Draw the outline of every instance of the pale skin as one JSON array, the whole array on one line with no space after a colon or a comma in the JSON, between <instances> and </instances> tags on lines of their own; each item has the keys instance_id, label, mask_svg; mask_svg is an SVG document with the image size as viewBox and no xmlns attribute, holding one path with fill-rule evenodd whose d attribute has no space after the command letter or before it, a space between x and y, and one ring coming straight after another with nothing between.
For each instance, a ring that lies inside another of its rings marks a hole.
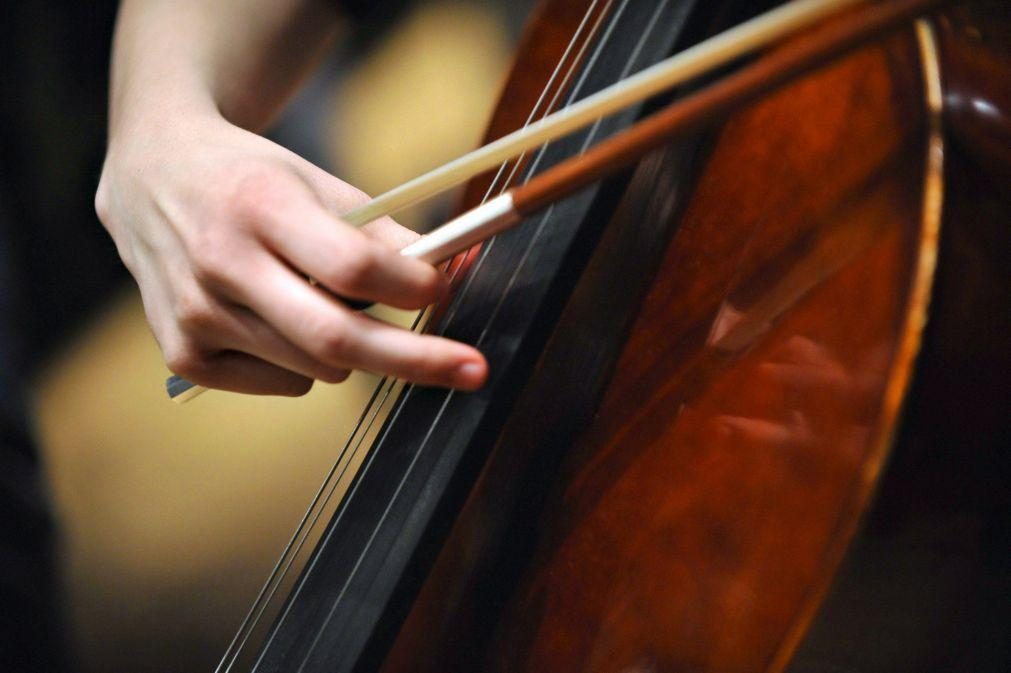
<instances>
[{"instance_id":1,"label":"pale skin","mask_svg":"<svg viewBox=\"0 0 1011 673\"><path fill-rule=\"evenodd\" d=\"M337 217L367 199L358 190L257 134L269 123L307 71L335 38L340 25L333 3L298 0L125 0L122 4L114 42L109 143L95 208L140 288L147 317L170 370L205 387L255 394L301 395L316 381L341 382L356 368L424 384L472 390L484 384L488 366L480 352L467 345L398 328L351 309L333 296L354 297L408 309L419 309L446 296L445 274L427 264L400 256L397 251L418 236L386 218L358 231ZM305 278L313 278L323 287L313 287Z\"/></svg>"}]
</instances>

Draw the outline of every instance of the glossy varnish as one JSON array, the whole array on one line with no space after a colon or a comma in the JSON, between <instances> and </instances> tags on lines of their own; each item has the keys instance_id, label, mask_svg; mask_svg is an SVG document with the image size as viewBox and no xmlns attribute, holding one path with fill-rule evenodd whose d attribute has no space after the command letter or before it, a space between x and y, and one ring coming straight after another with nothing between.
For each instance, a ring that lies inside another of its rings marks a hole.
<instances>
[{"instance_id":1,"label":"glossy varnish","mask_svg":"<svg viewBox=\"0 0 1011 673\"><path fill-rule=\"evenodd\" d=\"M894 74L915 71L907 39L867 50L747 111L724 129L680 228L649 291L596 418L565 463L533 561L499 636L499 671L760 670L785 656L839 558L866 502L884 456L896 409L886 393L902 359L903 332L921 328L908 322L910 292L919 256L927 253L921 199L925 151L918 82Z\"/></svg>"},{"instance_id":2,"label":"glossy varnish","mask_svg":"<svg viewBox=\"0 0 1011 673\"><path fill-rule=\"evenodd\" d=\"M513 420L523 424L500 441L387 665L387 670L604 671L724 671L783 668L810 621L872 494L890 443L922 325L938 214L924 210L928 133L918 51L911 30L833 65L738 114L715 136L689 199L663 185L686 166L677 152L659 153L638 168L601 245L582 281ZM609 344L625 339L616 362L606 354ZM522 465L524 460L552 471L549 479ZM506 542L484 543L493 532L506 534ZM560 468L540 456L563 454ZM503 510L514 512L513 524L501 522ZM642 256L631 262L613 251ZM646 287L631 276L647 273ZM594 342L603 353L593 362Z\"/></svg>"}]
</instances>

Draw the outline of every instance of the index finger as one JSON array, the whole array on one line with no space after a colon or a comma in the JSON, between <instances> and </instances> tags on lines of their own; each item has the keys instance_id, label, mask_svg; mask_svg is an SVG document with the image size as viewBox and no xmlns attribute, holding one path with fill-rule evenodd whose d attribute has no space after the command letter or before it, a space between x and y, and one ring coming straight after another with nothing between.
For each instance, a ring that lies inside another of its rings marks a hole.
<instances>
[{"instance_id":1,"label":"index finger","mask_svg":"<svg viewBox=\"0 0 1011 673\"><path fill-rule=\"evenodd\" d=\"M253 310L303 350L329 366L368 370L378 374L391 375L416 383L472 390L481 386L487 375L487 364L482 354L475 348L446 338L414 333L350 310L306 282L283 265L265 263L245 287L239 301Z\"/></svg>"},{"instance_id":2,"label":"index finger","mask_svg":"<svg viewBox=\"0 0 1011 673\"><path fill-rule=\"evenodd\" d=\"M411 309L424 307L441 299L448 289L448 283L443 273L429 264L400 255L399 251L340 221L311 200L299 199L288 204L283 213L273 211L265 214L259 227L265 244L290 265L314 279L324 287L339 296L381 302L398 308Z\"/></svg>"}]
</instances>

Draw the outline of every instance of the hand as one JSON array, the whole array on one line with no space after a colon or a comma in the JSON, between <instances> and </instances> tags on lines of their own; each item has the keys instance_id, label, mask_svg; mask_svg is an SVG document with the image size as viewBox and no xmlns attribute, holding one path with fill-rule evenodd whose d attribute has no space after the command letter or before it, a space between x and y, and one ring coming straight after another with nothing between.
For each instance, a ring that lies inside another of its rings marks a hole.
<instances>
[{"instance_id":1,"label":"hand","mask_svg":"<svg viewBox=\"0 0 1011 673\"><path fill-rule=\"evenodd\" d=\"M145 128L119 134L110 145L96 197L96 209L140 287L146 314L170 370L202 386L248 393L294 395L307 393L314 379L339 383L355 368L431 385L474 390L484 382L488 366L477 349L439 337L412 333L350 309L330 294L379 302L403 309L419 309L446 296L445 275L430 265L400 256L397 251L417 236L386 218L358 231L335 216L367 200L363 194L283 148L212 115L146 121ZM314 278L322 287L310 286L305 277Z\"/></svg>"}]
</instances>

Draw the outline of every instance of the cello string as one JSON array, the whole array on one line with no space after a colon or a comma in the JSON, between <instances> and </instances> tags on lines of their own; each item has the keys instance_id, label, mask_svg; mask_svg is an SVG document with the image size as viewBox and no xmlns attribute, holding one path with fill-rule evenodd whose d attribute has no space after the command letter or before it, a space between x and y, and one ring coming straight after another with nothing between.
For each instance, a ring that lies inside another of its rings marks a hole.
<instances>
[{"instance_id":1,"label":"cello string","mask_svg":"<svg viewBox=\"0 0 1011 673\"><path fill-rule=\"evenodd\" d=\"M367 428L371 426L375 417L380 411L386 398L394 386L394 381L384 388L387 381L384 377L374 390L360 417L358 425L349 436L337 459L331 467L292 537L285 547L278 561L254 602L227 651L224 658L216 671L228 671L261 619L267 607L280 587L327 506L341 480L341 474L336 474L348 446L355 441L356 434L365 416L372 413ZM368 432L368 429L357 435L357 443L361 443ZM228 663L227 668L221 669L230 654L233 661ZM382 391L382 400L378 406L375 401Z\"/></svg>"},{"instance_id":2,"label":"cello string","mask_svg":"<svg viewBox=\"0 0 1011 673\"><path fill-rule=\"evenodd\" d=\"M384 377L377 385L351 434L328 473L286 547L232 641L216 671L222 673L231 669L293 564L327 506L350 464L352 464L380 412L385 406L396 383L395 379ZM599 0L593 0L548 80L538 100L524 124L529 125L536 116L538 109L581 36L588 20ZM435 312L430 309L419 314L411 328L415 330L425 314L431 314ZM559 87L563 87L575 66L573 63ZM356 445L348 461L343 460L347 453L352 444ZM463 265L464 256L460 256L462 260L452 274L453 278ZM584 41L584 46L592 37L588 37ZM337 472L343 461L343 469Z\"/></svg>"},{"instance_id":3,"label":"cello string","mask_svg":"<svg viewBox=\"0 0 1011 673\"><path fill-rule=\"evenodd\" d=\"M376 386L357 423L312 501L274 568L250 609L216 672L229 671L262 617L267 607L289 572L294 562L328 504L348 464L337 474L338 469L351 443L361 444L397 381L384 378ZM359 433L365 416L371 416L365 430ZM232 661L223 669L230 654ZM377 398L381 398L379 405L374 404Z\"/></svg>"},{"instance_id":4,"label":"cello string","mask_svg":"<svg viewBox=\"0 0 1011 673\"><path fill-rule=\"evenodd\" d=\"M610 8L615 0L607 0L597 15L597 19L582 40L582 46L570 60L569 56L577 38L584 30L590 17L601 0L593 0L588 8L555 69L521 128L525 128L531 124L551 88L555 89L555 93L544 108L541 120L549 115L555 108L556 104L576 70L587 48L597 33L604 18L610 15ZM497 188L499 194L504 193L514 181L517 171L526 155L525 151L513 160L504 162L499 168L479 203L486 203ZM453 258L447 268L450 285L454 283L460 271L467 267L467 260L477 252L477 245L464 253ZM419 325L412 326L412 331L425 332L437 311L427 312L427 316ZM564 77L553 87L553 83L561 66L567 60L571 61ZM513 167L508 176L502 178L511 162ZM454 263L456 268L451 268Z\"/></svg>"},{"instance_id":5,"label":"cello string","mask_svg":"<svg viewBox=\"0 0 1011 673\"><path fill-rule=\"evenodd\" d=\"M623 0L611 16L611 23L601 37L594 52L588 60L582 74L573 87L566 105L571 105L585 85L589 72L599 59L604 46L611 37L615 26L628 5L628 0ZM466 295L478 271L483 265L495 243L498 237L493 237L482 244L479 259L475 262L473 270L458 291L461 297ZM527 179L535 173L550 143L543 145L531 162L527 172ZM455 315L456 309L462 304L462 299L455 302L443 323L447 326ZM542 217L541 222L545 221L552 209L548 208ZM596 131L599 119L590 129L591 134ZM530 251L529 247L523 254L522 260L526 259ZM622 76L628 71L629 67L626 63ZM636 48L637 54L641 43L642 37ZM497 314L499 303L493 314ZM514 279L510 279L510 288ZM480 338L484 339L484 330Z\"/></svg>"},{"instance_id":6,"label":"cello string","mask_svg":"<svg viewBox=\"0 0 1011 673\"><path fill-rule=\"evenodd\" d=\"M591 30L587 34L579 51L571 61L567 73L556 88L556 92L544 110L544 116L550 114L555 104L562 94L567 83L572 77L594 35L596 35L605 16L609 16L613 26L627 4L627 0L624 0L622 7L616 14L609 11L614 0L607 0ZM559 69L571 50L576 37L583 29L597 1L595 0L588 9L560 61L523 126L531 124ZM498 193L504 193L513 182L518 164L514 164L511 174L501 181L501 179L508 162L502 165L481 201L482 204L488 200L496 187L496 183L503 181ZM591 62L595 62L610 32L598 44ZM573 96L581 87L583 82L581 81L573 88ZM456 271L466 265L461 263ZM474 252L473 247L468 253ZM454 272L451 280L456 277ZM420 329L424 330L427 323Z\"/></svg>"},{"instance_id":7,"label":"cello string","mask_svg":"<svg viewBox=\"0 0 1011 673\"><path fill-rule=\"evenodd\" d=\"M554 94L545 109L544 116L556 109L556 104L565 91L566 86L574 74L593 38L599 31L601 24L606 16L611 16L610 8L614 0L608 0L602 8L582 45L570 64L565 76L559 83ZM499 169L495 177L489 186L483 199L482 204L488 200L495 189L507 166L512 162L512 168L509 174L505 179L499 193L503 192L512 184L521 165L528 152L524 151L510 162L505 162ZM528 126L531 122L536 111L548 90L548 86L545 89L524 126ZM582 20L587 21L590 12ZM583 27L581 23L579 30Z\"/></svg>"},{"instance_id":8,"label":"cello string","mask_svg":"<svg viewBox=\"0 0 1011 673\"><path fill-rule=\"evenodd\" d=\"M524 123L524 127L531 124L546 99L546 95L554 85L556 93L543 112L542 117L550 113L559 96L558 90L564 87L571 78L587 45L596 33L601 20L614 0L607 0L601 13L598 13L598 19L592 28L583 38L583 45L573 58L572 49L585 31L589 19L600 0L594 0L589 6L581 21L535 104ZM430 309L426 309L411 328L423 332L437 311ZM498 175L479 203L487 202L506 165L505 163L499 170ZM450 273L450 283L454 280L458 272L465 266L466 255L462 255L460 261ZM571 62L564 77L555 85L558 74L566 61ZM511 180L507 179L500 189L500 193L506 190Z\"/></svg>"},{"instance_id":9,"label":"cello string","mask_svg":"<svg viewBox=\"0 0 1011 673\"><path fill-rule=\"evenodd\" d=\"M339 594L334 600L326 617L322 622L313 640L307 648L301 665L298 669L299 673L303 671L311 653L322 636L323 630L342 600L351 582L368 553L375 538L389 514L399 494L407 481L453 396L455 391L450 390L446 393L440 408L430 424L426 433L388 503L379 520L375 525L369 538L360 553ZM622 75L626 73L640 52L659 16L662 5L656 11L648 24L650 29L644 32L629 57ZM601 52L623 10L628 5L628 0L624 0L621 9L612 16L611 25L598 43L594 61ZM504 300L504 296L508 294L516 277L515 273L510 279L510 283L505 289L493 315L492 320ZM362 468L362 475L367 474L372 464L373 454L368 457ZM532 249L533 239L528 243L525 255ZM480 261L487 259L487 253L483 248ZM578 90L574 90L570 96L571 101L578 95ZM480 341L487 333L487 327L482 333ZM592 138L584 139L584 145L590 142ZM580 80L580 87L586 77ZM538 233L543 229L543 221ZM348 496L353 496L354 489ZM472 273L469 278L474 278ZM465 293L465 289L460 290Z\"/></svg>"},{"instance_id":10,"label":"cello string","mask_svg":"<svg viewBox=\"0 0 1011 673\"><path fill-rule=\"evenodd\" d=\"M351 572L349 577L353 577L358 568L362 562L368 550L371 546L373 540L386 516L388 515L389 509L392 505L393 499L384 512L380 519L379 523L373 531L372 535L371 535ZM438 422L438 419L441 417L442 413L449 401L450 397L448 394L447 397L444 401L442 406L434 421L430 424L428 433L420 446L424 447L427 442L428 438ZM419 452L409 466L404 478L398 486L395 492L394 499L396 498L396 494L400 492L404 482L411 472L415 462L420 455L420 452ZM503 165L489 189L485 195L483 200L487 200L495 186L494 182L498 182L502 174ZM511 183L516 171L516 167L515 165L512 172L505 180L502 188L503 192L510 183ZM340 602L346 589L347 585L346 583L345 586L335 601L335 605ZM367 473L371 463L370 459L367 464L362 467L363 473ZM320 633L317 633L317 635L309 649L310 652L318 640ZM557 92L555 97L554 97L552 102L557 101L558 94ZM353 497L353 491L349 495L349 497ZM538 105L534 108L539 107L540 101L538 101ZM549 105L549 109L554 106ZM532 112L531 117L532 119L533 114ZM392 420L395 421L396 417ZM563 82L562 86L564 86ZM333 609L331 611L332 614ZM543 93L542 98L543 100Z\"/></svg>"},{"instance_id":11,"label":"cello string","mask_svg":"<svg viewBox=\"0 0 1011 673\"><path fill-rule=\"evenodd\" d=\"M607 0L597 15L597 19L586 35L579 50L572 59L565 75L555 88L555 93L544 109L541 120L551 113L582 60L587 48L598 33L603 19L611 14L610 10L614 0ZM520 167L527 153L524 152L512 161L507 161L500 166L479 204L486 203L497 188L499 194L505 193L513 183ZM456 268L448 272L450 284L454 283L458 274L463 268L467 268L467 260L478 253L480 246L475 246L454 258L451 263L456 263ZM552 75L523 126L529 126L532 122L555 78L558 67ZM593 0L576 31L574 37L582 31L599 0ZM436 312L432 310L417 331L425 333ZM573 45L574 40L570 40L561 61L566 59ZM512 162L512 168L508 175L503 178L506 169Z\"/></svg>"},{"instance_id":12,"label":"cello string","mask_svg":"<svg viewBox=\"0 0 1011 673\"><path fill-rule=\"evenodd\" d=\"M594 0L589 7L578 28L574 33L539 98L524 124L529 125L536 116L538 110L544 102L546 93L552 86L566 60L570 60L573 45L577 42L584 30L587 20L600 0ZM423 330L436 312L434 309L428 308L419 315L411 329L416 330ZM570 65L566 76L558 86L564 86L575 67L576 62L574 60ZM450 274L451 282L465 265L462 260ZM361 439L356 443L355 452L362 448L362 443ZM370 425L376 420L376 413L370 417ZM592 38L593 31L584 39L584 43ZM544 110L544 115L549 114L551 109L550 105ZM489 197L487 193L480 203L484 203ZM345 462L345 469L354 461ZM607 0L607 5L611 4L612 0ZM505 191L506 186L502 186L501 191ZM388 392L384 398L390 396ZM579 53L575 58L579 59ZM392 379L393 383L398 380Z\"/></svg>"}]
</instances>

